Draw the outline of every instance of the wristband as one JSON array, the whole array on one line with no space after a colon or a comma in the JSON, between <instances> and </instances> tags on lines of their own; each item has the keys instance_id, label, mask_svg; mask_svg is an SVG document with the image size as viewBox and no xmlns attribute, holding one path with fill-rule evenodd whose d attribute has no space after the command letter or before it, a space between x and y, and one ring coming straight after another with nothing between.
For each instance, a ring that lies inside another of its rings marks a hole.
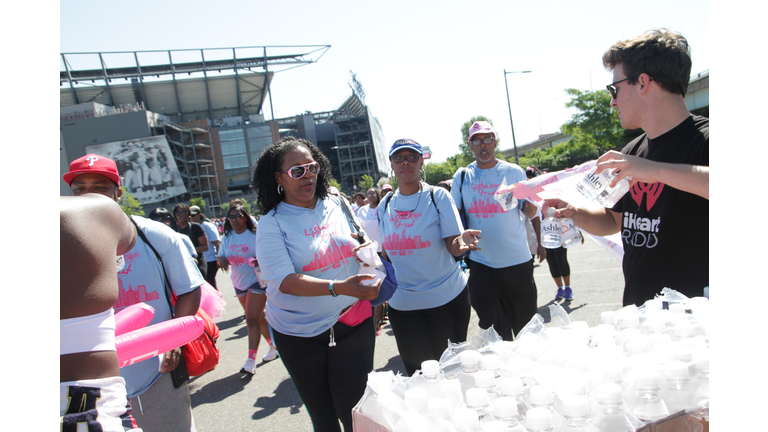
<instances>
[{"instance_id":1,"label":"wristband","mask_svg":"<svg viewBox=\"0 0 768 432\"><path fill-rule=\"evenodd\" d=\"M330 295L334 297L337 297L338 295L333 288L333 286L336 280L332 280L329 284L329 287Z\"/></svg>"}]
</instances>

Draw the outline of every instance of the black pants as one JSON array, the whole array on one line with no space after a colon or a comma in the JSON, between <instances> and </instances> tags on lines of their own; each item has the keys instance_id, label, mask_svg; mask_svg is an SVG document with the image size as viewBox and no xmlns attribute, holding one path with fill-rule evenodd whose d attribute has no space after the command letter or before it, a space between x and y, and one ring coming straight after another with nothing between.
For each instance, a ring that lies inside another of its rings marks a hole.
<instances>
[{"instance_id":1,"label":"black pants","mask_svg":"<svg viewBox=\"0 0 768 432\"><path fill-rule=\"evenodd\" d=\"M463 291L447 304L436 308L410 311L403 311L397 310L390 305L388 314L396 339L397 347L406 369L408 376L412 376L416 370L421 369L421 363L426 360L439 360L442 354L448 347L448 341L455 343L466 341L467 331L471 312L467 287Z\"/></svg>"},{"instance_id":2,"label":"black pants","mask_svg":"<svg viewBox=\"0 0 768 432\"><path fill-rule=\"evenodd\" d=\"M215 277L217 273L218 269L217 261L207 262L207 272L205 276L205 280L212 286L217 289L216 281Z\"/></svg>"},{"instance_id":3,"label":"black pants","mask_svg":"<svg viewBox=\"0 0 768 432\"><path fill-rule=\"evenodd\" d=\"M282 334L273 328L272 332L275 344L279 351L280 356L294 383L298 392L310 415L315 432L340 431L339 420L343 424L345 432L352 432L352 410L365 392L368 374L373 368L375 337L372 316L357 326L352 327L337 322L333 328L334 339L337 346L329 347L331 330L311 338L297 337Z\"/></svg>"},{"instance_id":4,"label":"black pants","mask_svg":"<svg viewBox=\"0 0 768 432\"><path fill-rule=\"evenodd\" d=\"M469 260L469 269L470 273L468 282L471 304L478 316L480 328L487 329L492 325L497 333L506 341L513 341L513 332L516 336L537 312L537 291L533 276L533 258L530 261L513 266L497 269Z\"/></svg>"},{"instance_id":5,"label":"black pants","mask_svg":"<svg viewBox=\"0 0 768 432\"><path fill-rule=\"evenodd\" d=\"M560 247L553 249L547 249L547 261L549 266L551 277L556 278L570 276L570 269L567 257L567 249Z\"/></svg>"}]
</instances>

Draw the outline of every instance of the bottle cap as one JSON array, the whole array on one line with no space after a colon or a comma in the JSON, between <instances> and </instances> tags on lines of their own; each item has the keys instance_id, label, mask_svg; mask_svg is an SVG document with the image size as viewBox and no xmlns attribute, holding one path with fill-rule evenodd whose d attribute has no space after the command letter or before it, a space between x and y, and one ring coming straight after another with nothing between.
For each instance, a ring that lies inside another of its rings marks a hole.
<instances>
[{"instance_id":1,"label":"bottle cap","mask_svg":"<svg viewBox=\"0 0 768 432\"><path fill-rule=\"evenodd\" d=\"M595 394L595 398L599 403L606 404L620 404L622 400L622 387L619 385L611 382L602 384L598 387Z\"/></svg>"},{"instance_id":2,"label":"bottle cap","mask_svg":"<svg viewBox=\"0 0 768 432\"><path fill-rule=\"evenodd\" d=\"M459 354L461 365L465 367L468 366L473 366L478 364L481 354L474 350L467 350L463 351Z\"/></svg>"},{"instance_id":3,"label":"bottle cap","mask_svg":"<svg viewBox=\"0 0 768 432\"><path fill-rule=\"evenodd\" d=\"M539 384L530 389L530 404L539 406L548 405L554 402L553 393L552 389L547 385L543 384Z\"/></svg>"},{"instance_id":4,"label":"bottle cap","mask_svg":"<svg viewBox=\"0 0 768 432\"><path fill-rule=\"evenodd\" d=\"M687 364L681 361L672 361L666 365L663 369L663 373L667 379L675 381L686 380L689 378L689 369Z\"/></svg>"},{"instance_id":5,"label":"bottle cap","mask_svg":"<svg viewBox=\"0 0 768 432\"><path fill-rule=\"evenodd\" d=\"M564 415L572 418L579 417L585 417L589 415L590 408L589 407L589 402L587 398L581 395L571 395L563 398L563 405Z\"/></svg>"},{"instance_id":6,"label":"bottle cap","mask_svg":"<svg viewBox=\"0 0 768 432\"><path fill-rule=\"evenodd\" d=\"M659 378L658 373L651 369L644 369L639 371L635 379L635 388L639 390L657 390L660 388L659 383Z\"/></svg>"},{"instance_id":7,"label":"bottle cap","mask_svg":"<svg viewBox=\"0 0 768 432\"><path fill-rule=\"evenodd\" d=\"M529 430L545 430L553 428L553 422L551 414L549 410L545 408L536 407L528 410L526 414L526 420L527 426Z\"/></svg>"},{"instance_id":8,"label":"bottle cap","mask_svg":"<svg viewBox=\"0 0 768 432\"><path fill-rule=\"evenodd\" d=\"M466 391L466 405L469 407L480 407L489 405L488 398L488 394L486 390L482 388L471 388Z\"/></svg>"},{"instance_id":9,"label":"bottle cap","mask_svg":"<svg viewBox=\"0 0 768 432\"><path fill-rule=\"evenodd\" d=\"M493 413L496 418L505 418L517 416L519 415L516 398L510 397L499 397L494 400L493 405Z\"/></svg>"},{"instance_id":10,"label":"bottle cap","mask_svg":"<svg viewBox=\"0 0 768 432\"><path fill-rule=\"evenodd\" d=\"M486 389L494 386L494 374L492 371L484 370L479 370L475 375L475 386L481 388Z\"/></svg>"},{"instance_id":11,"label":"bottle cap","mask_svg":"<svg viewBox=\"0 0 768 432\"><path fill-rule=\"evenodd\" d=\"M549 217L554 217L555 215L556 209L553 207L549 207L547 210L546 216Z\"/></svg>"},{"instance_id":12,"label":"bottle cap","mask_svg":"<svg viewBox=\"0 0 768 432\"><path fill-rule=\"evenodd\" d=\"M422 374L429 377L433 377L438 375L440 369L438 360L426 360L421 363Z\"/></svg>"},{"instance_id":13,"label":"bottle cap","mask_svg":"<svg viewBox=\"0 0 768 432\"><path fill-rule=\"evenodd\" d=\"M484 370L494 371L499 368L500 360L499 355L491 353L490 354L486 354L480 357L480 368Z\"/></svg>"},{"instance_id":14,"label":"bottle cap","mask_svg":"<svg viewBox=\"0 0 768 432\"><path fill-rule=\"evenodd\" d=\"M482 429L483 432L505 432L508 430L507 425L505 422L497 420L492 420L483 424Z\"/></svg>"},{"instance_id":15,"label":"bottle cap","mask_svg":"<svg viewBox=\"0 0 768 432\"><path fill-rule=\"evenodd\" d=\"M613 383L617 383L622 381L622 369L619 365L615 364L604 364L603 367L603 375L609 382Z\"/></svg>"},{"instance_id":16,"label":"bottle cap","mask_svg":"<svg viewBox=\"0 0 768 432\"><path fill-rule=\"evenodd\" d=\"M501 380L501 391L503 395L508 396L516 396L523 393L523 384L521 379L516 377L509 377Z\"/></svg>"}]
</instances>

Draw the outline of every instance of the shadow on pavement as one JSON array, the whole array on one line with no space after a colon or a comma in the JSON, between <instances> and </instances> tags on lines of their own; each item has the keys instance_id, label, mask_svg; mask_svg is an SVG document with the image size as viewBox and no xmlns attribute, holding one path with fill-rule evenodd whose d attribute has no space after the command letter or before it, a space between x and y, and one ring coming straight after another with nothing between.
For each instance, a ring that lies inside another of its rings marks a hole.
<instances>
[{"instance_id":1,"label":"shadow on pavement","mask_svg":"<svg viewBox=\"0 0 768 432\"><path fill-rule=\"evenodd\" d=\"M375 372L391 371L396 374L399 372L404 376L408 376L407 375L405 368L400 356L398 355L393 357L388 360L387 364L380 368L375 370Z\"/></svg>"},{"instance_id":2,"label":"shadow on pavement","mask_svg":"<svg viewBox=\"0 0 768 432\"><path fill-rule=\"evenodd\" d=\"M223 378L209 383L200 388L190 395L191 405L193 408L200 405L220 402L229 397L244 390L247 385L251 382L253 375L239 372ZM200 377L194 377L190 381L191 384Z\"/></svg>"},{"instance_id":3,"label":"shadow on pavement","mask_svg":"<svg viewBox=\"0 0 768 432\"><path fill-rule=\"evenodd\" d=\"M548 323L551 322L551 318L549 306L551 305L558 304L570 315L572 311L575 311L582 308L582 307L586 306L586 303L579 304L578 306L573 306L573 301L569 301L555 300L554 299L546 304L541 306L537 309L537 313L544 319L544 323Z\"/></svg>"},{"instance_id":4,"label":"shadow on pavement","mask_svg":"<svg viewBox=\"0 0 768 432\"><path fill-rule=\"evenodd\" d=\"M244 315L239 316L228 320L217 322L216 323L220 331L228 329L232 327L238 326L244 323L245 319Z\"/></svg>"},{"instance_id":5,"label":"shadow on pavement","mask_svg":"<svg viewBox=\"0 0 768 432\"><path fill-rule=\"evenodd\" d=\"M254 404L254 407L262 409L255 411L252 418L257 420L265 418L276 412L279 408L290 408L290 414L298 414L303 403L298 394L292 380L289 378L280 383L274 391L274 396L266 397L259 397Z\"/></svg>"}]
</instances>

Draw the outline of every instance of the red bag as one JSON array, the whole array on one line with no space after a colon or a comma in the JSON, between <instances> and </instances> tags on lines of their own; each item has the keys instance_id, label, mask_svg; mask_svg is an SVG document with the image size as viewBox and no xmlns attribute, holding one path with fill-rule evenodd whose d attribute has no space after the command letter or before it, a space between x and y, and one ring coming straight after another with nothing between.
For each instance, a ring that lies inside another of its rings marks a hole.
<instances>
[{"instance_id":1,"label":"red bag","mask_svg":"<svg viewBox=\"0 0 768 432\"><path fill-rule=\"evenodd\" d=\"M372 316L372 307L369 300L358 300L355 304L341 314L338 321L349 326L357 326L368 318Z\"/></svg>"},{"instance_id":2,"label":"red bag","mask_svg":"<svg viewBox=\"0 0 768 432\"><path fill-rule=\"evenodd\" d=\"M219 360L219 350L216 346L216 342L219 337L219 330L217 326L209 316L205 313L203 309L199 309L196 315L205 321L204 332L196 339L183 346L182 350L186 364L188 375L191 377L200 375L215 368Z\"/></svg>"}]
</instances>

